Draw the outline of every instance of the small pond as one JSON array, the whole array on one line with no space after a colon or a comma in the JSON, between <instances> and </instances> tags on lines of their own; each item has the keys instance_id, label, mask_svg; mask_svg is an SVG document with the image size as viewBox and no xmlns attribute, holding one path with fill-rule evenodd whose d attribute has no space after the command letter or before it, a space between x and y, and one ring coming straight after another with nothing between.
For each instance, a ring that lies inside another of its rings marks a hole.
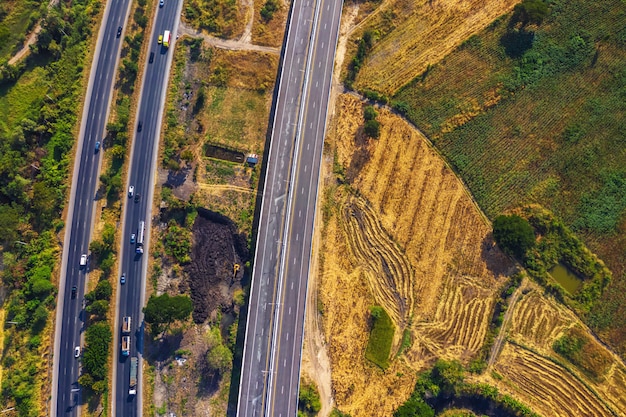
<instances>
[{"instance_id":1,"label":"small pond","mask_svg":"<svg viewBox=\"0 0 626 417\"><path fill-rule=\"evenodd\" d=\"M578 290L582 284L582 280L577 275L572 272L565 266L563 264L559 263L549 271L549 274L567 291L571 294L574 295Z\"/></svg>"}]
</instances>

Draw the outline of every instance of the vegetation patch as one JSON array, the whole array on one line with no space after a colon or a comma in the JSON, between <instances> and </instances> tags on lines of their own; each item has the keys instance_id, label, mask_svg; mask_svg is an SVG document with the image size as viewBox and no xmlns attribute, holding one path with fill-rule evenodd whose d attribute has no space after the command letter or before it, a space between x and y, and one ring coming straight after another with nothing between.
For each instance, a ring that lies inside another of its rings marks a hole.
<instances>
[{"instance_id":1,"label":"vegetation patch","mask_svg":"<svg viewBox=\"0 0 626 417\"><path fill-rule=\"evenodd\" d=\"M211 34L227 39L234 38L241 34L243 28L244 14L238 1L234 0L192 0L187 3L183 13L185 18L193 27L205 30Z\"/></svg>"},{"instance_id":2,"label":"vegetation patch","mask_svg":"<svg viewBox=\"0 0 626 417\"><path fill-rule=\"evenodd\" d=\"M587 333L581 327L576 326L567 330L564 335L555 341L553 345L554 351L560 354L596 381L601 381L611 365L613 361L609 353Z\"/></svg>"},{"instance_id":3,"label":"vegetation patch","mask_svg":"<svg viewBox=\"0 0 626 417\"><path fill-rule=\"evenodd\" d=\"M321 409L321 402L319 393L315 385L311 382L303 382L300 386L298 408L298 417L316 417Z\"/></svg>"},{"instance_id":4,"label":"vegetation patch","mask_svg":"<svg viewBox=\"0 0 626 417\"><path fill-rule=\"evenodd\" d=\"M519 416L540 417L524 404L505 394L501 394L496 387L485 384L480 384L465 382L465 372L461 364L456 361L447 361L439 359L435 364L431 371L419 374L414 390L409 399L394 412L394 417L404 417L419 416L430 417L443 412L449 408L466 408L480 415L514 417Z\"/></svg>"},{"instance_id":5,"label":"vegetation patch","mask_svg":"<svg viewBox=\"0 0 626 417\"><path fill-rule=\"evenodd\" d=\"M47 3L43 3L33 0L5 0L0 5L0 66L9 60L14 53L21 49L26 39L26 35L35 27L39 19L47 14L46 10Z\"/></svg>"},{"instance_id":6,"label":"vegetation patch","mask_svg":"<svg viewBox=\"0 0 626 417\"><path fill-rule=\"evenodd\" d=\"M470 38L442 61L429 70L426 77L417 77L393 96L394 103L402 106L408 118L427 134L465 181L479 204L491 219L514 207L536 201L550 210L585 241L610 267L616 279L615 290L606 292L594 309L594 327L602 330L616 348L623 350L625 315L624 282L626 242L621 236L626 212L626 200L620 190L625 177L623 145L626 105L622 92L626 86L624 29L626 20L622 1L610 0L592 4L577 0L572 2L550 1L547 13L540 23L522 24L518 17L510 15L497 20L479 34Z\"/></svg>"},{"instance_id":7,"label":"vegetation patch","mask_svg":"<svg viewBox=\"0 0 626 417\"><path fill-rule=\"evenodd\" d=\"M372 325L365 354L366 358L384 370L389 366L389 360L395 329L392 320L384 309L379 306L373 306L370 311L371 315Z\"/></svg>"}]
</instances>

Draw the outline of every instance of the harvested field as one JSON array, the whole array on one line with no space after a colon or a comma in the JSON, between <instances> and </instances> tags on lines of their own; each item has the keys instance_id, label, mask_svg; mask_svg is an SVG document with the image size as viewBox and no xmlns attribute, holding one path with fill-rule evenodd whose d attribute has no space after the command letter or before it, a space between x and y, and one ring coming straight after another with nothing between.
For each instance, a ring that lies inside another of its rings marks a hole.
<instances>
[{"instance_id":1,"label":"harvested field","mask_svg":"<svg viewBox=\"0 0 626 417\"><path fill-rule=\"evenodd\" d=\"M324 237L321 266L320 300L323 307L323 321L333 371L332 380L335 399L341 410L357 416L391 415L393 410L408 397L414 382L414 371L423 369L441 354L467 361L479 350L484 339L498 289L513 264L493 245L490 228L459 181L421 134L397 116L378 108L381 133L379 140L367 140L362 133L362 102L353 95L338 96L335 118L331 124L329 142L336 155L336 171L342 171L351 187L333 185L326 189ZM401 319L411 312L408 326L413 344L405 346L400 360L394 360L383 374L363 358L368 335L367 321L371 304L383 303L398 328L402 328Z\"/></svg>"},{"instance_id":2,"label":"harvested field","mask_svg":"<svg viewBox=\"0 0 626 417\"><path fill-rule=\"evenodd\" d=\"M203 209L199 209L199 214L196 218L193 228L194 242L192 248L192 262L184 268L188 276L191 296L194 305L193 318L196 323L203 323L211 315L216 315L219 309L225 309L232 306L234 289L241 287L240 282L243 276L244 268L234 269L234 265L243 266L249 257L245 235L237 234L237 228L233 222L225 216Z\"/></svg>"},{"instance_id":3,"label":"harvested field","mask_svg":"<svg viewBox=\"0 0 626 417\"><path fill-rule=\"evenodd\" d=\"M441 60L472 35L479 32L500 16L510 11L518 1L514 0L492 0L486 1L472 0L434 1L420 0L415 2L407 0L396 0L383 3L375 15L363 22L353 36L359 38L365 30L374 30L381 34L357 77L355 85L358 89L373 89L392 96L405 84Z\"/></svg>"},{"instance_id":4,"label":"harvested field","mask_svg":"<svg viewBox=\"0 0 626 417\"><path fill-rule=\"evenodd\" d=\"M516 304L514 313L512 317L510 332L511 336L524 341L547 351L551 348L554 341L560 333L573 324L577 320L575 316L572 312L562 305L553 300L541 295L540 290L534 290L523 296Z\"/></svg>"},{"instance_id":5,"label":"harvested field","mask_svg":"<svg viewBox=\"0 0 626 417\"><path fill-rule=\"evenodd\" d=\"M507 343L504 348L495 369L508 380L507 390L512 391L514 396L530 406L543 416L560 416L564 417L579 416L616 416L597 395L565 369L543 357L523 348Z\"/></svg>"},{"instance_id":6,"label":"harvested field","mask_svg":"<svg viewBox=\"0 0 626 417\"><path fill-rule=\"evenodd\" d=\"M390 238L383 229L373 210L361 199L352 197L345 203L343 218L346 220L344 224L346 236L349 240L349 247L353 256L370 285L370 289L376 300L388 313L399 328L396 334L400 336L412 315L414 302L413 275L411 267L401 250Z\"/></svg>"},{"instance_id":7,"label":"harvested field","mask_svg":"<svg viewBox=\"0 0 626 417\"><path fill-rule=\"evenodd\" d=\"M448 279L444 283L435 315L432 320L417 323L414 328L417 339L412 350L407 356L409 360L423 358L451 357L469 360L480 350L488 329L494 306L493 287L485 284L479 279L470 277L461 276Z\"/></svg>"}]
</instances>

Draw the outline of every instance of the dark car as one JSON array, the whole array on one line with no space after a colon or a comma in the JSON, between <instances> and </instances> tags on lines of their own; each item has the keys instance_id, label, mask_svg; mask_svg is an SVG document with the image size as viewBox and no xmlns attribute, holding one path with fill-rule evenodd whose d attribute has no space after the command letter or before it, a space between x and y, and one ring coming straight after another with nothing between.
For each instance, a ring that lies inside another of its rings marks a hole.
<instances>
[{"instance_id":1,"label":"dark car","mask_svg":"<svg viewBox=\"0 0 626 417\"><path fill-rule=\"evenodd\" d=\"M119 38L121 36L122 32L122 26L119 26L117 32L117 37Z\"/></svg>"},{"instance_id":2,"label":"dark car","mask_svg":"<svg viewBox=\"0 0 626 417\"><path fill-rule=\"evenodd\" d=\"M75 286L73 286L71 292L71 297L72 299L76 298L77 291L77 287Z\"/></svg>"},{"instance_id":3,"label":"dark car","mask_svg":"<svg viewBox=\"0 0 626 417\"><path fill-rule=\"evenodd\" d=\"M140 193L136 193L134 199L134 200L136 203L140 201L141 195Z\"/></svg>"},{"instance_id":4,"label":"dark car","mask_svg":"<svg viewBox=\"0 0 626 417\"><path fill-rule=\"evenodd\" d=\"M96 153L99 152L101 145L100 141L97 141L95 145L95 151Z\"/></svg>"},{"instance_id":5,"label":"dark car","mask_svg":"<svg viewBox=\"0 0 626 417\"><path fill-rule=\"evenodd\" d=\"M142 121L140 121L139 120L138 125L137 129L139 133L140 132L142 131Z\"/></svg>"},{"instance_id":6,"label":"dark car","mask_svg":"<svg viewBox=\"0 0 626 417\"><path fill-rule=\"evenodd\" d=\"M154 52L151 52L149 58L149 63L153 63L154 59L154 54L155 56Z\"/></svg>"}]
</instances>

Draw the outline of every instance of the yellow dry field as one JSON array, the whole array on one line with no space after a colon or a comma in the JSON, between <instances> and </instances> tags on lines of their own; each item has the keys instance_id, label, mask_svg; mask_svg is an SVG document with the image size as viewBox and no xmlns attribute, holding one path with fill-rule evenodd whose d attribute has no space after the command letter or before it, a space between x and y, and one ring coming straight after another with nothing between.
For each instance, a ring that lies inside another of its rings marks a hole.
<instances>
[{"instance_id":1,"label":"yellow dry field","mask_svg":"<svg viewBox=\"0 0 626 417\"><path fill-rule=\"evenodd\" d=\"M260 13L261 8L265 5L265 1L254 1L254 19L251 36L253 44L259 45L276 47L280 48L282 45L284 33L286 26L286 21L290 7L281 0L279 0L280 7L278 11L275 12L272 19L266 22L261 16Z\"/></svg>"},{"instance_id":2,"label":"yellow dry field","mask_svg":"<svg viewBox=\"0 0 626 417\"><path fill-rule=\"evenodd\" d=\"M472 35L479 32L500 16L510 11L519 0L393 0L383 2L380 7L368 18L361 22L352 38L359 38L365 30L372 29L382 34L381 39L375 43L357 77L355 87L373 89L390 96L409 81L425 71L429 65L434 65Z\"/></svg>"},{"instance_id":3,"label":"yellow dry field","mask_svg":"<svg viewBox=\"0 0 626 417\"><path fill-rule=\"evenodd\" d=\"M502 383L505 390L509 390L518 399L527 404L544 416L589 415L598 416L607 415L609 407L619 415L626 415L626 369L618 358L607 351L591 337L588 342L593 344L597 354L589 360L614 359L608 370L598 381L589 378L564 358L556 354L552 349L553 342L563 335L567 329L573 326L583 327L581 321L568 309L551 298L542 295L543 290L535 284L529 284L530 290L515 305L508 334L512 339L522 343L538 353L508 343L495 364L496 371L504 376ZM566 365L569 370L547 359L549 357ZM562 393L571 391L576 394L570 396ZM569 405L564 409L561 401ZM489 383L500 384L496 380ZM531 386L527 380L532 380Z\"/></svg>"},{"instance_id":4,"label":"yellow dry field","mask_svg":"<svg viewBox=\"0 0 626 417\"><path fill-rule=\"evenodd\" d=\"M511 326L509 330L509 335L517 340L524 340L525 344L533 345L533 347L547 352L551 350L553 343L565 329L572 326L577 320L574 314L567 308L551 299L544 298L538 290L534 290L519 299L515 306L515 310L511 320Z\"/></svg>"},{"instance_id":5,"label":"yellow dry field","mask_svg":"<svg viewBox=\"0 0 626 417\"><path fill-rule=\"evenodd\" d=\"M526 349L507 343L502 351L498 362L495 366L496 371L504 377L504 383L500 384L502 391L507 391L516 398L528 405L542 416L549 417L594 416L594 417L622 415L626 410L622 409L620 413L614 414L608 406L607 402L594 391L589 384L585 385L564 368L545 358Z\"/></svg>"},{"instance_id":6,"label":"yellow dry field","mask_svg":"<svg viewBox=\"0 0 626 417\"><path fill-rule=\"evenodd\" d=\"M331 185L325 189L324 211L327 215L323 236L319 298L323 307L323 321L332 367L332 382L335 399L341 410L356 416L390 415L410 394L415 380L415 371L430 366L437 357L456 358L466 362L478 352L484 340L498 290L511 266L494 245L490 233L490 227L475 206L462 184L420 133L400 118L380 108L381 134L379 140L367 140L362 133L363 105L357 97L345 94L338 97L335 116L329 130L329 144L336 154L336 163L342 166L351 187ZM365 360L364 353L368 337L369 306L381 304L393 319L396 329L391 359L398 353L402 331L408 329L414 342L383 372Z\"/></svg>"}]
</instances>

